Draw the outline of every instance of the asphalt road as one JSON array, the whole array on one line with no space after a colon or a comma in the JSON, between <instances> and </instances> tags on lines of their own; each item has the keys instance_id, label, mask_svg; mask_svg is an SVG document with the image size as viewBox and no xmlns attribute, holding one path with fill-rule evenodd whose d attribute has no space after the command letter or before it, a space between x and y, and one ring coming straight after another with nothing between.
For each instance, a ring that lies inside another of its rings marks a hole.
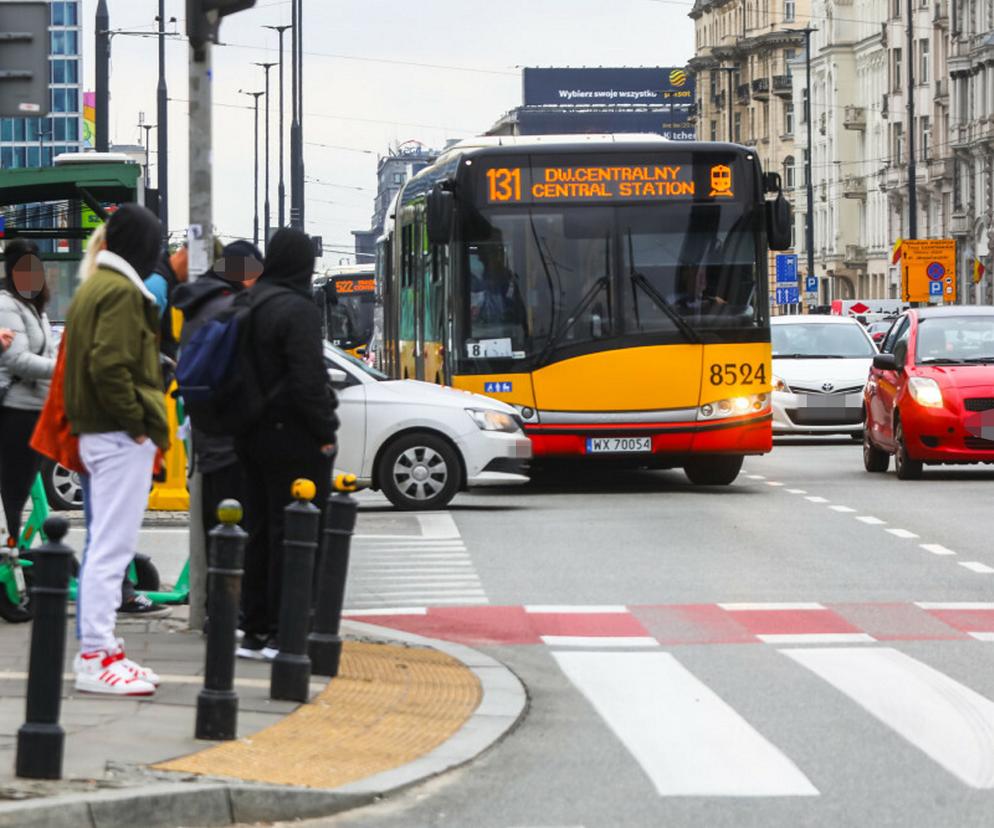
<instances>
[{"instance_id":1,"label":"asphalt road","mask_svg":"<svg viewBox=\"0 0 994 828\"><path fill-rule=\"evenodd\" d=\"M462 494L447 516L400 516L366 496L355 545L348 606L364 620L467 642L502 660L522 678L531 697L527 718L504 741L466 767L375 806L311 824L315 826L515 826L800 825L991 825L994 817L994 551L989 516L994 468L927 469L922 482L863 472L859 447L851 441L780 442L770 456L748 460L742 476L731 488L694 489L679 472L624 472L546 477L525 489Z\"/></svg>"}]
</instances>

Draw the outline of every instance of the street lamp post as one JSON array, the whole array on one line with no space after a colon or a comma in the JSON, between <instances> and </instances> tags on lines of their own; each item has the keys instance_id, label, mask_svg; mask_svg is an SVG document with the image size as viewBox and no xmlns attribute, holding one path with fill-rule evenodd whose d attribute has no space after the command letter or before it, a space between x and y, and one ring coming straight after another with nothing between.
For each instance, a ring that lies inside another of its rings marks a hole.
<instances>
[{"instance_id":1,"label":"street lamp post","mask_svg":"<svg viewBox=\"0 0 994 828\"><path fill-rule=\"evenodd\" d=\"M814 201L812 167L813 145L813 137L811 103L811 34L817 30L807 26L803 31L805 38L806 86L804 114L806 119L807 151L805 162L806 190L806 202L807 206L805 230L805 240L807 263L807 276L814 276L814 226L813 207Z\"/></svg>"},{"instance_id":2,"label":"street lamp post","mask_svg":"<svg viewBox=\"0 0 994 828\"><path fill-rule=\"evenodd\" d=\"M147 191L150 187L150 131L158 126L142 123L139 125L145 132L144 148L145 152L145 180L144 185Z\"/></svg>"},{"instance_id":3,"label":"street lamp post","mask_svg":"<svg viewBox=\"0 0 994 828\"><path fill-rule=\"evenodd\" d=\"M914 41L913 17L914 13L914 7L913 0L907 0L907 99L908 125L907 130L908 162L907 166L908 176L908 210L909 214L908 233L908 238L916 239L918 234L916 176L915 105Z\"/></svg>"},{"instance_id":4,"label":"street lamp post","mask_svg":"<svg viewBox=\"0 0 994 828\"><path fill-rule=\"evenodd\" d=\"M275 31L279 34L279 113L278 120L279 124L278 199L278 223L281 228L285 223L285 190L284 167L284 39L284 33L293 26L289 25L282 25L280 26L263 26Z\"/></svg>"},{"instance_id":5,"label":"street lamp post","mask_svg":"<svg viewBox=\"0 0 994 828\"><path fill-rule=\"evenodd\" d=\"M243 90L239 90L244 94L252 96L254 100L254 192L253 205L254 209L253 226L253 242L257 248L259 244L259 211L258 207L259 195L259 98L266 92L250 92Z\"/></svg>"},{"instance_id":6,"label":"street lamp post","mask_svg":"<svg viewBox=\"0 0 994 828\"><path fill-rule=\"evenodd\" d=\"M269 70L277 64L273 62L258 62L254 64L263 67L265 75L265 128L264 195L264 235L266 244L268 245L268 236L271 219L270 203L269 199L270 187L269 148L270 143L269 98Z\"/></svg>"},{"instance_id":7,"label":"street lamp post","mask_svg":"<svg viewBox=\"0 0 994 828\"><path fill-rule=\"evenodd\" d=\"M165 71L165 0L159 0L158 23L158 71L157 100L158 149L157 166L157 180L159 208L159 217L162 226L163 248L167 249L169 240L168 217L168 99Z\"/></svg>"}]
</instances>

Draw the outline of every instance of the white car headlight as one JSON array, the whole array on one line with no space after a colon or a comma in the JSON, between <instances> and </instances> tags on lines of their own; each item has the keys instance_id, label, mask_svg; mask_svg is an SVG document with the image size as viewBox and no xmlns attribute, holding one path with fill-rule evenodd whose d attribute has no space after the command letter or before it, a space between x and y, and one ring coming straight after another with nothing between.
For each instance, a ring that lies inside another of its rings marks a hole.
<instances>
[{"instance_id":1,"label":"white car headlight","mask_svg":"<svg viewBox=\"0 0 994 828\"><path fill-rule=\"evenodd\" d=\"M921 406L931 408L939 408L943 407L943 399L940 387L934 379L925 377L912 377L909 381L909 391L914 400Z\"/></svg>"},{"instance_id":2,"label":"white car headlight","mask_svg":"<svg viewBox=\"0 0 994 828\"><path fill-rule=\"evenodd\" d=\"M487 431L496 431L512 433L519 431L520 427L517 420L511 415L501 412L488 409L471 409L466 409L466 411L480 429Z\"/></svg>"}]
</instances>

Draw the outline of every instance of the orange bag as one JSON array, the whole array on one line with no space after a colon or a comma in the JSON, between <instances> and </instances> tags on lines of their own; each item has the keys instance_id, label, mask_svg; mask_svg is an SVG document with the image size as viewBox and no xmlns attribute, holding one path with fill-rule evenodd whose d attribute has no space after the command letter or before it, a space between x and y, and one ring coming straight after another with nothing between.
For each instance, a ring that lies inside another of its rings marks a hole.
<instances>
[{"instance_id":1,"label":"orange bag","mask_svg":"<svg viewBox=\"0 0 994 828\"><path fill-rule=\"evenodd\" d=\"M62 336L49 391L30 442L30 446L41 455L55 461L71 471L85 473L85 468L79 454L79 441L77 436L73 435L65 410L64 399L64 377L66 345L66 337Z\"/></svg>"}]
</instances>

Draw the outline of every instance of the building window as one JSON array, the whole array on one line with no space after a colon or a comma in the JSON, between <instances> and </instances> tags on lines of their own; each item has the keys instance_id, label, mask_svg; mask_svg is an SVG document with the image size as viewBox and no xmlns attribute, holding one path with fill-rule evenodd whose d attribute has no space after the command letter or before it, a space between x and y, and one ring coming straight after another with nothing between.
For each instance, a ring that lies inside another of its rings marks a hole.
<instances>
[{"instance_id":1,"label":"building window","mask_svg":"<svg viewBox=\"0 0 994 828\"><path fill-rule=\"evenodd\" d=\"M794 189L796 175L795 164L795 160L793 156L787 156L784 161L784 174L785 172L784 185L785 189L790 190Z\"/></svg>"},{"instance_id":2,"label":"building window","mask_svg":"<svg viewBox=\"0 0 994 828\"><path fill-rule=\"evenodd\" d=\"M808 104L808 91L806 87L801 90L802 108L799 123L803 124L807 124Z\"/></svg>"},{"instance_id":3,"label":"building window","mask_svg":"<svg viewBox=\"0 0 994 828\"><path fill-rule=\"evenodd\" d=\"M741 112L735 112L734 116L733 139L735 143L741 143L741 120L742 122Z\"/></svg>"},{"instance_id":4,"label":"building window","mask_svg":"<svg viewBox=\"0 0 994 828\"><path fill-rule=\"evenodd\" d=\"M921 161L928 161L931 144L931 132L932 130L930 116L923 116L919 119L920 124Z\"/></svg>"},{"instance_id":5,"label":"building window","mask_svg":"<svg viewBox=\"0 0 994 828\"><path fill-rule=\"evenodd\" d=\"M709 133L711 141L718 141L717 132L717 120L711 120L710 123L710 133Z\"/></svg>"},{"instance_id":6,"label":"building window","mask_svg":"<svg viewBox=\"0 0 994 828\"><path fill-rule=\"evenodd\" d=\"M786 135L792 135L794 131L794 107L793 102L787 102L784 106L784 131Z\"/></svg>"},{"instance_id":7,"label":"building window","mask_svg":"<svg viewBox=\"0 0 994 828\"><path fill-rule=\"evenodd\" d=\"M796 49L784 49L784 61L785 73L788 77L792 75L792 63L796 57Z\"/></svg>"},{"instance_id":8,"label":"building window","mask_svg":"<svg viewBox=\"0 0 994 828\"><path fill-rule=\"evenodd\" d=\"M896 122L893 126L893 162L898 164L902 162L904 155L904 141L903 124Z\"/></svg>"},{"instance_id":9,"label":"building window","mask_svg":"<svg viewBox=\"0 0 994 828\"><path fill-rule=\"evenodd\" d=\"M895 91L900 91L902 87L902 51L899 47L893 50L892 73L892 89Z\"/></svg>"},{"instance_id":10,"label":"building window","mask_svg":"<svg viewBox=\"0 0 994 828\"><path fill-rule=\"evenodd\" d=\"M802 182L802 186L808 186L808 176L807 174L808 168L809 150L804 148L803 153L803 167L801 176Z\"/></svg>"},{"instance_id":11,"label":"building window","mask_svg":"<svg viewBox=\"0 0 994 828\"><path fill-rule=\"evenodd\" d=\"M930 78L929 73L930 51L930 44L928 39L921 39L919 46L919 55L920 59L919 66L919 75L918 82L921 84L927 84Z\"/></svg>"},{"instance_id":12,"label":"building window","mask_svg":"<svg viewBox=\"0 0 994 828\"><path fill-rule=\"evenodd\" d=\"M795 15L796 7L795 0L784 0L784 22L795 22Z\"/></svg>"},{"instance_id":13,"label":"building window","mask_svg":"<svg viewBox=\"0 0 994 828\"><path fill-rule=\"evenodd\" d=\"M405 175L401 172L397 172L399 173L394 173L393 178L393 182L396 184L403 184L405 180Z\"/></svg>"}]
</instances>

